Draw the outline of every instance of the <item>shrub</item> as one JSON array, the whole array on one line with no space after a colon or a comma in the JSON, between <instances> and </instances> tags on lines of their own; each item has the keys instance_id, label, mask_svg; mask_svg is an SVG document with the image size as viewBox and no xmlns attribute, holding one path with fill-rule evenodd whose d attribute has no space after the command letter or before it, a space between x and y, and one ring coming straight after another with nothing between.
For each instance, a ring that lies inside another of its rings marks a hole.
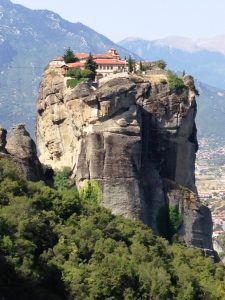
<instances>
[{"instance_id":1,"label":"shrub","mask_svg":"<svg viewBox=\"0 0 225 300\"><path fill-rule=\"evenodd\" d=\"M75 79L68 79L67 82L67 88L71 88L71 89L75 88L78 84L84 82L84 79L79 79L73 78Z\"/></svg>"},{"instance_id":2,"label":"shrub","mask_svg":"<svg viewBox=\"0 0 225 300\"><path fill-rule=\"evenodd\" d=\"M92 71L87 69L82 70L78 68L72 68L68 70L66 74L67 77L72 77L77 79L80 80L81 78L86 79L93 78L93 76L94 76Z\"/></svg>"},{"instance_id":3,"label":"shrub","mask_svg":"<svg viewBox=\"0 0 225 300\"><path fill-rule=\"evenodd\" d=\"M72 68L68 70L66 74L67 77L73 77L79 79L82 77L81 72L81 70L77 68Z\"/></svg>"},{"instance_id":4,"label":"shrub","mask_svg":"<svg viewBox=\"0 0 225 300\"><path fill-rule=\"evenodd\" d=\"M168 77L168 81L171 92L178 93L182 93L185 87L185 86L182 79L178 77L178 76L174 74L170 74Z\"/></svg>"},{"instance_id":5,"label":"shrub","mask_svg":"<svg viewBox=\"0 0 225 300\"><path fill-rule=\"evenodd\" d=\"M81 77L84 78L93 78L94 75L92 71L88 69L83 69L85 70L81 70Z\"/></svg>"},{"instance_id":6,"label":"shrub","mask_svg":"<svg viewBox=\"0 0 225 300\"><path fill-rule=\"evenodd\" d=\"M166 79L162 79L161 78L160 83L164 85L167 84L167 80Z\"/></svg>"},{"instance_id":7,"label":"shrub","mask_svg":"<svg viewBox=\"0 0 225 300\"><path fill-rule=\"evenodd\" d=\"M58 190L45 186L44 183L33 183L24 181L26 188L21 190L19 197L16 190L12 190L9 205L0 208L0 298L14 300L29 300L52 299L56 300L75 299L111 299L126 300L150 299L155 300L172 299L199 299L216 300L225 299L225 271L222 265L212 263L211 258L203 257L200 250L189 248L179 243L169 243L164 239L153 234L152 230L139 221L128 220L120 216L114 216L106 209L92 202L99 198L99 187L96 181L87 182L83 195L79 195L77 191L73 188ZM6 160L3 164L0 159L0 188L5 188L5 181L21 184L20 178L12 175L13 168ZM177 230L181 223L179 214L175 206L164 206L163 210L166 218L170 218L173 227ZM4 190L0 195L5 196Z\"/></svg>"},{"instance_id":8,"label":"shrub","mask_svg":"<svg viewBox=\"0 0 225 300\"><path fill-rule=\"evenodd\" d=\"M68 79L67 82L67 88L73 88L77 86L75 85L77 85L79 81L76 79Z\"/></svg>"},{"instance_id":9,"label":"shrub","mask_svg":"<svg viewBox=\"0 0 225 300\"><path fill-rule=\"evenodd\" d=\"M12 180L19 180L22 176L19 171L18 171L14 162L10 159L1 159L0 157L0 181L6 178L8 178Z\"/></svg>"},{"instance_id":10,"label":"shrub","mask_svg":"<svg viewBox=\"0 0 225 300\"><path fill-rule=\"evenodd\" d=\"M159 68L164 70L165 69L167 65L165 61L163 60L159 60L155 62L156 66Z\"/></svg>"},{"instance_id":11,"label":"shrub","mask_svg":"<svg viewBox=\"0 0 225 300\"><path fill-rule=\"evenodd\" d=\"M54 178L54 187L59 190L61 190L68 189L70 185L69 179L71 172L70 168L69 167L65 167L62 171L59 171L55 173Z\"/></svg>"},{"instance_id":12,"label":"shrub","mask_svg":"<svg viewBox=\"0 0 225 300\"><path fill-rule=\"evenodd\" d=\"M83 188L80 193L81 197L83 200L92 202L98 204L100 204L101 200L101 193L99 185L97 181L93 180L90 180L86 182Z\"/></svg>"}]
</instances>

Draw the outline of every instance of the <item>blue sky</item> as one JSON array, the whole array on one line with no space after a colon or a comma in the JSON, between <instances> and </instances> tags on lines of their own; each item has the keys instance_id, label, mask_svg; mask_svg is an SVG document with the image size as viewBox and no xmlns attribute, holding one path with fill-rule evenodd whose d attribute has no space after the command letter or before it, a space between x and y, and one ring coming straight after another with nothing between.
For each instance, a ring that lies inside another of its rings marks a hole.
<instances>
[{"instance_id":1,"label":"blue sky","mask_svg":"<svg viewBox=\"0 0 225 300\"><path fill-rule=\"evenodd\" d=\"M128 36L140 37L146 39L157 39L172 35L177 35L196 38L201 37L210 37L225 34L225 0L138 0L134 1L128 0L114 0L110 1L102 0L82 0L78 1L70 0L12 0L13 3L17 3L33 9L48 9L58 13L64 18L73 22L81 22L100 33L105 35L114 41L117 42Z\"/></svg>"}]
</instances>

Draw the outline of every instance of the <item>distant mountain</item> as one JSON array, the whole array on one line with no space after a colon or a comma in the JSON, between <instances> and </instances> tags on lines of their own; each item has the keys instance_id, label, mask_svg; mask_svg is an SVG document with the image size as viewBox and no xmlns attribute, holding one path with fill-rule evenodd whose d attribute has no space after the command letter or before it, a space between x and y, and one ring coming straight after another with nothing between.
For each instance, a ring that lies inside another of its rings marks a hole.
<instances>
[{"instance_id":1,"label":"distant mountain","mask_svg":"<svg viewBox=\"0 0 225 300\"><path fill-rule=\"evenodd\" d=\"M9 0L0 0L0 123L5 127L10 127L12 123L25 122L32 131L34 127L35 111L35 102L39 81L44 68L50 60L59 55L64 53L65 49L70 46L74 51L81 52L90 52L94 53L103 52L112 47L116 48L122 57L129 55L130 53L122 47L117 45L107 38L84 25L80 23L72 23L63 19L58 15L50 11L44 10L32 10L16 4L11 3Z\"/></svg>"},{"instance_id":2,"label":"distant mountain","mask_svg":"<svg viewBox=\"0 0 225 300\"><path fill-rule=\"evenodd\" d=\"M221 141L221 144L225 144L225 90L219 89L199 82L195 84L201 96L197 98L198 107L198 111L196 119L198 131L199 138L205 137L209 138L212 137Z\"/></svg>"},{"instance_id":3,"label":"distant mountain","mask_svg":"<svg viewBox=\"0 0 225 300\"><path fill-rule=\"evenodd\" d=\"M147 60L154 60L163 59L168 63L168 68L177 71L181 71L185 70L186 72L194 75L197 79L210 85L225 89L225 55L219 52L214 52L201 48L190 39L179 37L172 37L162 40L148 41L136 38L129 38L122 41L119 44Z\"/></svg>"},{"instance_id":4,"label":"distant mountain","mask_svg":"<svg viewBox=\"0 0 225 300\"><path fill-rule=\"evenodd\" d=\"M157 43L161 43L159 44L175 48L186 51L193 52L204 50L218 52L225 55L225 35L220 35L222 36L217 36L209 38L194 39L178 36L173 36L167 37L163 39L155 41Z\"/></svg>"}]
</instances>

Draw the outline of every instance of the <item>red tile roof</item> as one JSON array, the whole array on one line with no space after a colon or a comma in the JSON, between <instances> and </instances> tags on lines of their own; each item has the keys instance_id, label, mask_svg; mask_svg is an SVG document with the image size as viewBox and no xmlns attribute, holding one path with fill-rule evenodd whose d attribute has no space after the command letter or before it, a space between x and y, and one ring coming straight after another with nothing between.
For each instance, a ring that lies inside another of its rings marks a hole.
<instances>
[{"instance_id":1,"label":"red tile roof","mask_svg":"<svg viewBox=\"0 0 225 300\"><path fill-rule=\"evenodd\" d=\"M77 62L73 63L71 63L65 64L70 68L80 68L85 66L85 63Z\"/></svg>"},{"instance_id":2,"label":"red tile roof","mask_svg":"<svg viewBox=\"0 0 225 300\"><path fill-rule=\"evenodd\" d=\"M75 53L74 56L80 60L83 59L87 59L89 55L90 54L84 53Z\"/></svg>"},{"instance_id":3,"label":"red tile roof","mask_svg":"<svg viewBox=\"0 0 225 300\"><path fill-rule=\"evenodd\" d=\"M112 56L105 54L97 54L93 55L94 59L112 59Z\"/></svg>"},{"instance_id":4,"label":"red tile roof","mask_svg":"<svg viewBox=\"0 0 225 300\"><path fill-rule=\"evenodd\" d=\"M121 60L113 59L95 59L95 61L97 64L98 65L121 65L125 66L126 64L126 62Z\"/></svg>"}]
</instances>

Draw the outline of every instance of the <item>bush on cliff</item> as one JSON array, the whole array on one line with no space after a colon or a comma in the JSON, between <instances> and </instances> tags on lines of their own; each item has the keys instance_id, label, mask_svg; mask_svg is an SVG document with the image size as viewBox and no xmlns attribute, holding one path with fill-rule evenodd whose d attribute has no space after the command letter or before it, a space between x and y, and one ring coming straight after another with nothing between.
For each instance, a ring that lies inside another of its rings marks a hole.
<instances>
[{"instance_id":1,"label":"bush on cliff","mask_svg":"<svg viewBox=\"0 0 225 300\"><path fill-rule=\"evenodd\" d=\"M185 86L182 79L180 78L176 75L172 73L170 73L168 77L169 89L170 87L171 92L178 93L182 93L185 88Z\"/></svg>"},{"instance_id":2,"label":"bush on cliff","mask_svg":"<svg viewBox=\"0 0 225 300\"><path fill-rule=\"evenodd\" d=\"M87 81L84 79L78 79L74 78L72 79L68 79L67 82L67 88L71 88L71 89L75 88L78 84Z\"/></svg>"},{"instance_id":3,"label":"bush on cliff","mask_svg":"<svg viewBox=\"0 0 225 300\"><path fill-rule=\"evenodd\" d=\"M72 79L68 79L67 82L67 87L73 88L78 84L82 82L84 82L88 81L88 80L93 78L93 72L87 69L82 70L77 68L71 68L73 69L69 69L66 74L67 77L72 77Z\"/></svg>"},{"instance_id":4,"label":"bush on cliff","mask_svg":"<svg viewBox=\"0 0 225 300\"><path fill-rule=\"evenodd\" d=\"M163 238L154 236L151 230L141 222L127 220L122 217L112 215L108 210L101 207L94 200L89 187L85 197L80 195L73 187L53 189L41 183L34 183L25 181L16 173L14 165L8 160L0 159L0 176L1 200L9 199L1 202L0 217L0 298L8 300L52 299L56 300L111 299L147 299L157 300L166 299L210 299L214 300L225 299L225 275L224 266L217 264L213 264L209 258L204 258L197 249L189 249L180 244L171 244Z\"/></svg>"},{"instance_id":5,"label":"bush on cliff","mask_svg":"<svg viewBox=\"0 0 225 300\"><path fill-rule=\"evenodd\" d=\"M54 177L54 187L59 190L62 190L69 189L70 185L69 176L70 178L71 172L71 171L69 167L65 167L62 171L59 171L55 172Z\"/></svg>"},{"instance_id":6,"label":"bush on cliff","mask_svg":"<svg viewBox=\"0 0 225 300\"><path fill-rule=\"evenodd\" d=\"M165 69L167 65L165 61L163 60L159 60L155 62L156 66L159 68L164 70Z\"/></svg>"},{"instance_id":7,"label":"bush on cliff","mask_svg":"<svg viewBox=\"0 0 225 300\"><path fill-rule=\"evenodd\" d=\"M93 72L87 69L82 70L78 68L72 68L68 70L66 74L67 77L72 77L77 79L86 78L92 78L93 74Z\"/></svg>"},{"instance_id":8,"label":"bush on cliff","mask_svg":"<svg viewBox=\"0 0 225 300\"><path fill-rule=\"evenodd\" d=\"M82 78L81 74L81 70L78 68L73 68L69 69L66 73L66 76L69 77L77 78L78 79Z\"/></svg>"}]
</instances>

